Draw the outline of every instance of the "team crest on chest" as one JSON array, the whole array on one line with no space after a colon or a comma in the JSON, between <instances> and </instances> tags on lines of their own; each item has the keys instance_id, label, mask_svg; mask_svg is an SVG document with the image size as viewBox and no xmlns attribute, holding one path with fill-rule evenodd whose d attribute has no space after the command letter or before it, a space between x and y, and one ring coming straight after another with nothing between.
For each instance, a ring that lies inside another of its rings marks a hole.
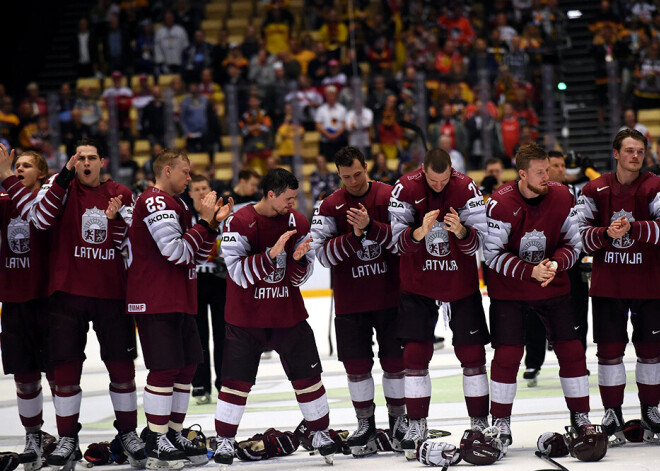
<instances>
[{"instance_id":1,"label":"team crest on chest","mask_svg":"<svg viewBox=\"0 0 660 471\"><path fill-rule=\"evenodd\" d=\"M364 239L362 245L362 249L358 250L356 254L359 259L363 261L369 261L374 260L380 256L381 252L381 246L375 242L370 240Z\"/></svg>"},{"instance_id":2,"label":"team crest on chest","mask_svg":"<svg viewBox=\"0 0 660 471\"><path fill-rule=\"evenodd\" d=\"M634 244L634 240L631 239L630 234L626 233L621 238L612 240L612 245L617 248L624 249L628 248ZM622 210L613 213L611 217L610 222L620 219L624 216L631 223L635 221L635 219L632 212L621 209Z\"/></svg>"},{"instance_id":3,"label":"team crest on chest","mask_svg":"<svg viewBox=\"0 0 660 471\"><path fill-rule=\"evenodd\" d=\"M82 236L83 240L91 244L101 244L107 240L107 218L104 212L95 207L94 208L86 210L82 217Z\"/></svg>"},{"instance_id":4,"label":"team crest on chest","mask_svg":"<svg viewBox=\"0 0 660 471\"><path fill-rule=\"evenodd\" d=\"M276 267L275 271L264 278L264 281L273 284L280 282L284 277L286 270L286 262L287 254L284 250L276 257L275 261Z\"/></svg>"},{"instance_id":5,"label":"team crest on chest","mask_svg":"<svg viewBox=\"0 0 660 471\"><path fill-rule=\"evenodd\" d=\"M16 254L24 254L30 252L30 236L29 223L21 218L11 218L7 228L7 238L9 247L12 252Z\"/></svg>"},{"instance_id":6,"label":"team crest on chest","mask_svg":"<svg viewBox=\"0 0 660 471\"><path fill-rule=\"evenodd\" d=\"M543 231L534 230L530 232L526 232L524 236L521 239L519 255L521 259L527 262L537 264L545 258L546 244L546 237Z\"/></svg>"},{"instance_id":7,"label":"team crest on chest","mask_svg":"<svg viewBox=\"0 0 660 471\"><path fill-rule=\"evenodd\" d=\"M448 232L444 229L442 224L438 221L435 221L431 230L425 237L425 242L427 251L430 255L438 257L444 257L450 254L449 236Z\"/></svg>"}]
</instances>

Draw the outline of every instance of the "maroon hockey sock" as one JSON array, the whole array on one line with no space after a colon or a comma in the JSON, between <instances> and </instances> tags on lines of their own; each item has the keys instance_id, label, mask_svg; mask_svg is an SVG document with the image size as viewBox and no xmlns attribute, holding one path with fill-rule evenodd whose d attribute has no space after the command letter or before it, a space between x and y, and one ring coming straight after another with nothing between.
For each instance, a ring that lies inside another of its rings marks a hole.
<instances>
[{"instance_id":1,"label":"maroon hockey sock","mask_svg":"<svg viewBox=\"0 0 660 471\"><path fill-rule=\"evenodd\" d=\"M558 359L560 369L559 374L567 406L571 411L582 412L589 412L589 389L585 355L583 347L580 341L576 339L568 341L555 341L553 344L554 350Z\"/></svg>"},{"instance_id":2,"label":"maroon hockey sock","mask_svg":"<svg viewBox=\"0 0 660 471\"><path fill-rule=\"evenodd\" d=\"M431 388L430 378L428 374L428 365L433 353L433 344L430 340L426 342L409 342L405 345L403 358L405 369L405 400L408 417L411 419L420 419L428 416L428 410L430 402Z\"/></svg>"},{"instance_id":3,"label":"maroon hockey sock","mask_svg":"<svg viewBox=\"0 0 660 471\"><path fill-rule=\"evenodd\" d=\"M623 403L626 378L625 367L623 363L623 357L626 345L624 342L602 342L597 344L597 354L599 361L598 377L599 389L604 408L611 408L621 406Z\"/></svg>"},{"instance_id":4,"label":"maroon hockey sock","mask_svg":"<svg viewBox=\"0 0 660 471\"><path fill-rule=\"evenodd\" d=\"M311 431L316 431L328 429L329 424L329 408L325 389L319 375L314 377L300 380L292 380L292 385L295 391L299 407L307 423L307 425Z\"/></svg>"},{"instance_id":5,"label":"maroon hockey sock","mask_svg":"<svg viewBox=\"0 0 660 471\"><path fill-rule=\"evenodd\" d=\"M636 380L638 388L638 396L641 404L650 405L657 405L660 401L660 384L657 383L660 381L660 344L637 342L634 345L638 357L636 367Z\"/></svg>"},{"instance_id":6,"label":"maroon hockey sock","mask_svg":"<svg viewBox=\"0 0 660 471\"><path fill-rule=\"evenodd\" d=\"M176 430L182 430L188 407L192 380L196 370L197 365L188 365L180 370L175 380L174 386L172 406L172 411L170 417L170 427Z\"/></svg>"},{"instance_id":7,"label":"maroon hockey sock","mask_svg":"<svg viewBox=\"0 0 660 471\"><path fill-rule=\"evenodd\" d=\"M180 369L165 369L163 370L151 370L148 375L144 395L144 405L145 413L150 429L157 432L162 433L167 432L168 425L171 413L174 384L175 379Z\"/></svg>"},{"instance_id":8,"label":"maroon hockey sock","mask_svg":"<svg viewBox=\"0 0 660 471\"><path fill-rule=\"evenodd\" d=\"M43 415L42 411L43 405L43 399L41 383L41 374L38 370L16 374L14 376L16 388L18 411L21 422L27 432L34 432L40 430L43 420Z\"/></svg>"},{"instance_id":9,"label":"maroon hockey sock","mask_svg":"<svg viewBox=\"0 0 660 471\"><path fill-rule=\"evenodd\" d=\"M82 372L83 361L81 359L57 363L54 368L54 376L56 392L54 398L57 428L59 436L73 436L77 433L81 399L82 393L80 387L80 380Z\"/></svg>"},{"instance_id":10,"label":"maroon hockey sock","mask_svg":"<svg viewBox=\"0 0 660 471\"><path fill-rule=\"evenodd\" d=\"M524 350L522 345L509 346L503 345L496 348L493 360L491 364L491 414L496 418L507 417L511 415L512 406L516 390L516 378Z\"/></svg>"},{"instance_id":11,"label":"maroon hockey sock","mask_svg":"<svg viewBox=\"0 0 660 471\"><path fill-rule=\"evenodd\" d=\"M475 345L454 345L455 353L460 362L463 369L463 385L464 395L469 417L484 417L488 415L489 398L488 389L488 380L486 372L486 360L485 349L483 345L473 344Z\"/></svg>"},{"instance_id":12,"label":"maroon hockey sock","mask_svg":"<svg viewBox=\"0 0 660 471\"><path fill-rule=\"evenodd\" d=\"M362 411L372 411L374 403L374 384L371 372L373 365L373 360L370 358L361 358L357 359L352 359L344 360L343 364L347 374L349 391L354 408L359 416Z\"/></svg>"},{"instance_id":13,"label":"maroon hockey sock","mask_svg":"<svg viewBox=\"0 0 660 471\"><path fill-rule=\"evenodd\" d=\"M136 387L134 379L135 375L135 370L133 360L127 361L107 361L105 362L110 378L109 390L117 422L116 423L118 430L123 433L135 430L137 427L137 398Z\"/></svg>"},{"instance_id":14,"label":"maroon hockey sock","mask_svg":"<svg viewBox=\"0 0 660 471\"><path fill-rule=\"evenodd\" d=\"M245 406L252 384L239 380L223 379L221 388L219 393L215 416L215 428L218 435L224 437L235 437Z\"/></svg>"},{"instance_id":15,"label":"maroon hockey sock","mask_svg":"<svg viewBox=\"0 0 660 471\"><path fill-rule=\"evenodd\" d=\"M382 382L383 391L390 415L403 415L405 412L405 371L402 357L398 358L381 358L380 363L384 372Z\"/></svg>"}]
</instances>

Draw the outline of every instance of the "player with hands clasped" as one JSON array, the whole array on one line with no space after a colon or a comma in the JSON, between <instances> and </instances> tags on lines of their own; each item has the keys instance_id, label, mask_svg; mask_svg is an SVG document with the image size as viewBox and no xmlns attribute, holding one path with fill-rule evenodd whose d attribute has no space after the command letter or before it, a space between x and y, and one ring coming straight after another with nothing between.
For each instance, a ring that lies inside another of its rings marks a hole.
<instances>
[{"instance_id":1,"label":"player with hands clasped","mask_svg":"<svg viewBox=\"0 0 660 471\"><path fill-rule=\"evenodd\" d=\"M358 421L358 429L346 440L354 456L363 456L377 452L374 399L375 387L371 372L373 365L373 352L372 339L374 329L378 342L378 354L383 373L383 390L387 405L393 448L397 451L402 451L400 444L407 429L405 413L403 353L396 329L396 320L399 297L399 262L389 222L388 205L392 186L382 183L369 181L364 156L357 147L344 147L335 154L334 159L344 186L324 199L312 220L312 245L321 264L332 270L336 317L335 322L338 356L347 373L349 390Z\"/></svg>"},{"instance_id":2,"label":"player with hands clasped","mask_svg":"<svg viewBox=\"0 0 660 471\"><path fill-rule=\"evenodd\" d=\"M567 270L575 264L581 248L573 197L567 187L550 180L548 175L549 161L546 151L534 144L521 147L515 156L519 179L503 185L492 195L487 204L488 232L484 248L484 256L489 268L488 287L490 299L490 322L492 341L495 353L491 368L491 411L494 426L499 427L501 440L505 450L512 443L510 416L516 392L516 378L525 343L525 330L526 316L536 315L540 316L558 359L560 369L559 374L571 420L571 426L579 433L581 427L589 425L589 393L585 354L581 343L569 297L570 285Z\"/></svg>"},{"instance_id":3,"label":"player with hands clasped","mask_svg":"<svg viewBox=\"0 0 660 471\"><path fill-rule=\"evenodd\" d=\"M393 240L397 249L401 254L400 267L401 293L396 326L397 335L405 342L403 357L405 372L405 402L410 425L401 445L408 459L414 459L418 444L428 436L426 423L431 395L431 382L428 371L428 366L433 353L433 332L439 313L438 304L442 302L452 330L454 349L463 369L463 389L472 429L488 428L488 381L486 373L485 345L490 341L482 303L475 257L487 228L483 198L476 184L468 177L452 169L450 156L443 149L434 149L426 153L422 169L401 177L392 190L389 207Z\"/></svg>"},{"instance_id":4,"label":"player with hands clasped","mask_svg":"<svg viewBox=\"0 0 660 471\"><path fill-rule=\"evenodd\" d=\"M649 172L641 172L648 146L646 138L636 130L624 129L615 136L613 143L613 153L617 163L616 172L605 174L585 185L579 200L579 225L585 251L594 255L590 291L592 299L594 338L597 345L599 390L605 410L602 425L614 445L625 443L622 410L626 377L623 356L628 339L627 328L629 311L633 329L632 340L637 357L636 378L645 441L660 442L660 415L658 408L660 395L660 271L660 178Z\"/></svg>"},{"instance_id":5,"label":"player with hands clasped","mask_svg":"<svg viewBox=\"0 0 660 471\"><path fill-rule=\"evenodd\" d=\"M293 209L298 189L298 182L293 174L283 169L270 170L262 181L263 198L255 205L245 206L225 221L222 246L228 270L226 316L226 333L222 371L223 375L215 417L218 444L213 459L223 467L231 465L234 455L234 441L250 390L255 382L261 355L264 350L271 349L278 352L286 374L293 386L300 409L309 429L313 434L312 445L330 463L337 448L329 433L329 407L321 376L322 369L312 329L306 321L307 314L299 288L311 275L313 267L313 253L310 249L309 223L303 214Z\"/></svg>"},{"instance_id":6,"label":"player with hands clasped","mask_svg":"<svg viewBox=\"0 0 660 471\"><path fill-rule=\"evenodd\" d=\"M156 184L142 193L135 204L134 221L129 232L130 250L128 261L127 311L135 316L146 366L149 370L144 395L144 407L148 428L146 436L147 469L180 469L188 462L193 465L205 465L208 461L206 447L193 442L181 433L189 401L192 379L198 363L202 361L202 350L196 322L192 316L197 314L197 293L196 264L208 258L217 238L219 225L232 211L232 199L224 206L222 198L216 201L216 192L209 192L201 201L199 221L193 225L191 211L178 195L184 192L190 180L190 162L186 154L179 150L164 149L154 161Z\"/></svg>"}]
</instances>

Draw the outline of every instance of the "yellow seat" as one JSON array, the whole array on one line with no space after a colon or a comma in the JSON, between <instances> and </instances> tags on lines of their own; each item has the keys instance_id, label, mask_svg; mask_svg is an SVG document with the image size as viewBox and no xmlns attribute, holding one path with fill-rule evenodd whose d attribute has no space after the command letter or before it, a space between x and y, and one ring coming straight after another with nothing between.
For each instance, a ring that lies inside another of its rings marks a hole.
<instances>
[{"instance_id":1,"label":"yellow seat","mask_svg":"<svg viewBox=\"0 0 660 471\"><path fill-rule=\"evenodd\" d=\"M150 157L147 155L134 155L133 158L134 161L138 164L140 168L144 167L145 163L149 160Z\"/></svg>"},{"instance_id":2,"label":"yellow seat","mask_svg":"<svg viewBox=\"0 0 660 471\"><path fill-rule=\"evenodd\" d=\"M158 85L161 87L170 87L173 79L178 74L163 74L165 75L160 75L158 78Z\"/></svg>"},{"instance_id":3,"label":"yellow seat","mask_svg":"<svg viewBox=\"0 0 660 471\"><path fill-rule=\"evenodd\" d=\"M92 93L92 95L98 94L101 89L100 79L93 77L88 78L77 78L76 89L80 90L83 88L88 87Z\"/></svg>"},{"instance_id":4,"label":"yellow seat","mask_svg":"<svg viewBox=\"0 0 660 471\"><path fill-rule=\"evenodd\" d=\"M179 149L185 149L186 147L186 139L184 138L175 138L174 143L174 148Z\"/></svg>"},{"instance_id":5,"label":"yellow seat","mask_svg":"<svg viewBox=\"0 0 660 471\"><path fill-rule=\"evenodd\" d=\"M227 29L229 30L230 36L240 36L239 42L241 42L248 25L248 19L245 17L241 18L233 18L227 19L226 24Z\"/></svg>"},{"instance_id":6,"label":"yellow seat","mask_svg":"<svg viewBox=\"0 0 660 471\"><path fill-rule=\"evenodd\" d=\"M313 173L317 166L313 163L306 163L302 165L302 170L303 176L307 177Z\"/></svg>"},{"instance_id":7,"label":"yellow seat","mask_svg":"<svg viewBox=\"0 0 660 471\"><path fill-rule=\"evenodd\" d=\"M225 0L219 0L221 1L208 3L206 7L206 17L210 19L218 18L226 16L228 9L228 2Z\"/></svg>"},{"instance_id":8,"label":"yellow seat","mask_svg":"<svg viewBox=\"0 0 660 471\"><path fill-rule=\"evenodd\" d=\"M202 21L201 25L201 29L205 30L209 29L213 29L217 30L221 29L223 25L223 21L220 19L206 19Z\"/></svg>"},{"instance_id":9,"label":"yellow seat","mask_svg":"<svg viewBox=\"0 0 660 471\"><path fill-rule=\"evenodd\" d=\"M219 180L228 181L232 179L233 177L233 171L231 167L227 168L221 168L216 170L215 174L215 178Z\"/></svg>"},{"instance_id":10,"label":"yellow seat","mask_svg":"<svg viewBox=\"0 0 660 471\"><path fill-rule=\"evenodd\" d=\"M250 2L244 1L239 2L232 2L231 7L231 17L235 19L240 18L246 18L252 16L253 12L253 6L251 0Z\"/></svg>"},{"instance_id":11,"label":"yellow seat","mask_svg":"<svg viewBox=\"0 0 660 471\"><path fill-rule=\"evenodd\" d=\"M660 124L660 109L645 109L638 111L638 122L639 122L647 126L654 124Z\"/></svg>"},{"instance_id":12,"label":"yellow seat","mask_svg":"<svg viewBox=\"0 0 660 471\"><path fill-rule=\"evenodd\" d=\"M206 153L189 153L188 156L192 164L199 167L201 166L205 166L209 164L209 155Z\"/></svg>"},{"instance_id":13,"label":"yellow seat","mask_svg":"<svg viewBox=\"0 0 660 471\"><path fill-rule=\"evenodd\" d=\"M232 143L232 137L230 136L222 136L221 139L222 145L224 149L231 149ZM239 147L242 145L242 140L240 136L236 136L236 142Z\"/></svg>"},{"instance_id":14,"label":"yellow seat","mask_svg":"<svg viewBox=\"0 0 660 471\"><path fill-rule=\"evenodd\" d=\"M316 131L308 131L304 133L303 138L303 143L318 143L320 140L321 135L320 132Z\"/></svg>"},{"instance_id":15,"label":"yellow seat","mask_svg":"<svg viewBox=\"0 0 660 471\"><path fill-rule=\"evenodd\" d=\"M106 77L103 81L103 89L111 88L113 86L113 82L112 77ZM127 80L126 76L122 76L121 79L121 85L122 87L126 87L128 83Z\"/></svg>"},{"instance_id":16,"label":"yellow seat","mask_svg":"<svg viewBox=\"0 0 660 471\"><path fill-rule=\"evenodd\" d=\"M233 159L233 152L217 152L214 156L214 164L217 166L224 167L231 166Z\"/></svg>"},{"instance_id":17,"label":"yellow seat","mask_svg":"<svg viewBox=\"0 0 660 471\"><path fill-rule=\"evenodd\" d=\"M136 155L149 154L151 149L151 146L148 140L136 140L134 146L134 154Z\"/></svg>"}]
</instances>

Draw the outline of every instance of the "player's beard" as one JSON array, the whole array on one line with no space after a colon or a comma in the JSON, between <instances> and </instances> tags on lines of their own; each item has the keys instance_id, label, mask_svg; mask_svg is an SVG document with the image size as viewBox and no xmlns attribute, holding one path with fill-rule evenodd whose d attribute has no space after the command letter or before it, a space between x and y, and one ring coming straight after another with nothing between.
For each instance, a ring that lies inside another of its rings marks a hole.
<instances>
[{"instance_id":1,"label":"player's beard","mask_svg":"<svg viewBox=\"0 0 660 471\"><path fill-rule=\"evenodd\" d=\"M540 196L545 195L548 193L549 188L547 185L545 186L538 187L534 186L527 182L527 186L529 190L536 194Z\"/></svg>"}]
</instances>

